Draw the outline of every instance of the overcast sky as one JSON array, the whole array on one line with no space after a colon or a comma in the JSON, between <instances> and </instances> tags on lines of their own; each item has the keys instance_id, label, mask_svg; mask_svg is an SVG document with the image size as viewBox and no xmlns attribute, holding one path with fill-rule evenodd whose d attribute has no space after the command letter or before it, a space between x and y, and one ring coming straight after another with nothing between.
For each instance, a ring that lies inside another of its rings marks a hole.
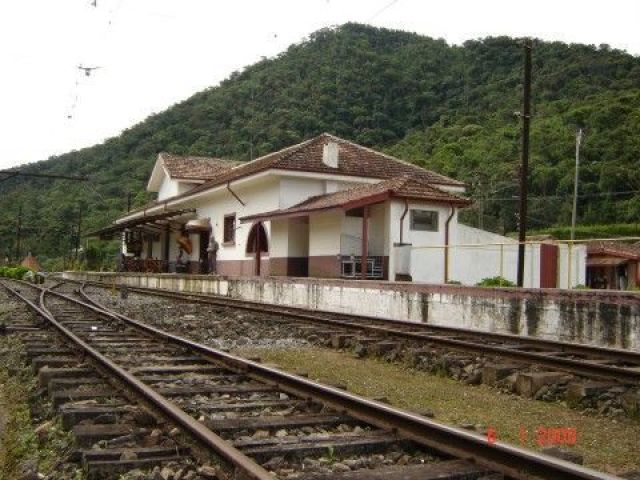
<instances>
[{"instance_id":1,"label":"overcast sky","mask_svg":"<svg viewBox=\"0 0 640 480\"><path fill-rule=\"evenodd\" d=\"M48 158L53 155L95 144L208 86L215 85L231 73L266 56L270 58L319 28L352 21L416 32L456 43L491 35L534 36L548 40L597 44L604 43L640 55L640 0L540 0L527 2L514 0L233 0L95 0L98 6L92 7L93 0L3 0L0 4L0 137L3 142L0 168ZM100 68L85 76L77 65Z\"/></svg>"}]
</instances>

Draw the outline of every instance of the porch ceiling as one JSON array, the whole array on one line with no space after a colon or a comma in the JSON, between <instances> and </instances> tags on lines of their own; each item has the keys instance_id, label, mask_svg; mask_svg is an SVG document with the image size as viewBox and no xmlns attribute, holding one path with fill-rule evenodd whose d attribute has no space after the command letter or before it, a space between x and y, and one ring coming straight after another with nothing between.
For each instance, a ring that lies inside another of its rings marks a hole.
<instances>
[{"instance_id":1,"label":"porch ceiling","mask_svg":"<svg viewBox=\"0 0 640 480\"><path fill-rule=\"evenodd\" d=\"M624 258L614 257L591 257L587 259L586 265L589 267L608 267L621 265L626 263L630 260Z\"/></svg>"},{"instance_id":2,"label":"porch ceiling","mask_svg":"<svg viewBox=\"0 0 640 480\"><path fill-rule=\"evenodd\" d=\"M170 221L186 215L190 217L195 213L195 209L185 209L181 210L171 211L137 218L109 226L99 230L93 231L83 236L88 237L98 237L102 239L112 239L116 234L120 233L126 229L136 228L149 229L161 229Z\"/></svg>"}]
</instances>

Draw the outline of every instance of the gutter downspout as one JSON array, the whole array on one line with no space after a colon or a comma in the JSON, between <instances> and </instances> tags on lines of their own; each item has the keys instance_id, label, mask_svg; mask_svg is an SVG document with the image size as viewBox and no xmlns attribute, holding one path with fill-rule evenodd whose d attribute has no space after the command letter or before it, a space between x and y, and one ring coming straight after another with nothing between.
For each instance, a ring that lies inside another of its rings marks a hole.
<instances>
[{"instance_id":1,"label":"gutter downspout","mask_svg":"<svg viewBox=\"0 0 640 480\"><path fill-rule=\"evenodd\" d=\"M402 245L404 244L403 239L403 228L404 220L408 212L409 208L408 200L405 197L404 202L404 209L403 213L400 218L400 231L399 244Z\"/></svg>"},{"instance_id":2,"label":"gutter downspout","mask_svg":"<svg viewBox=\"0 0 640 480\"><path fill-rule=\"evenodd\" d=\"M246 206L245 202L243 202L241 198L232 190L230 184L230 180L226 185L227 190L229 191L238 202L242 204L242 206Z\"/></svg>"},{"instance_id":3,"label":"gutter downspout","mask_svg":"<svg viewBox=\"0 0 640 480\"><path fill-rule=\"evenodd\" d=\"M445 224L444 259L444 283L447 283L449 280L449 244L450 228L449 230L451 220L452 220L456 210L453 204L450 204L451 212L446 221Z\"/></svg>"}]
</instances>

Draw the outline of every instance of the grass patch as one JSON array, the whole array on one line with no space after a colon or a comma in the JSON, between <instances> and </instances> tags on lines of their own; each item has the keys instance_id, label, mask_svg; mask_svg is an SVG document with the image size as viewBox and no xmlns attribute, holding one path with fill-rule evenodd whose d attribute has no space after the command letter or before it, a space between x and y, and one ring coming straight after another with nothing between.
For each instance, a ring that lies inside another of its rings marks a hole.
<instances>
[{"instance_id":1,"label":"grass patch","mask_svg":"<svg viewBox=\"0 0 640 480\"><path fill-rule=\"evenodd\" d=\"M33 379L23 367L16 361L20 355L20 350L18 346L10 343L7 339L3 339L1 347L2 368L0 368L0 405L2 421L0 443L0 479L19 478L23 464L33 459L33 455L37 448L37 438L31 422L30 408L28 403L29 393L33 385Z\"/></svg>"},{"instance_id":2,"label":"grass patch","mask_svg":"<svg viewBox=\"0 0 640 480\"><path fill-rule=\"evenodd\" d=\"M483 385L471 387L451 379L433 375L397 364L369 358L357 359L347 354L328 349L314 348L295 349L277 348L243 348L236 352L242 356L260 356L263 361L276 364L287 371L306 370L310 377L326 383L341 383L347 385L349 391L368 397L385 396L393 405L420 413L428 410L433 412L437 421L453 425L469 423L493 428L496 432L498 440L529 448L538 449L542 448L535 443L537 427L576 428L578 433L575 449L584 455L586 466L613 474L640 468L640 456L638 452L638 440L640 436L640 423L630 419L614 420L609 418L585 416L558 403L550 403L531 400L514 395L502 394L492 388ZM521 428L527 431L526 442L521 442Z\"/></svg>"},{"instance_id":3,"label":"grass patch","mask_svg":"<svg viewBox=\"0 0 640 480\"><path fill-rule=\"evenodd\" d=\"M0 341L0 480L21 478L25 470L34 469L45 474L53 474L52 478L57 478L61 466L71 449L73 440L71 434L63 431L59 424L54 422L48 429L48 433L39 438L36 432L36 425L32 417L30 399L36 387L36 380L30 369L24 365L21 345L12 337L2 337ZM83 478L77 471L75 479Z\"/></svg>"}]
</instances>

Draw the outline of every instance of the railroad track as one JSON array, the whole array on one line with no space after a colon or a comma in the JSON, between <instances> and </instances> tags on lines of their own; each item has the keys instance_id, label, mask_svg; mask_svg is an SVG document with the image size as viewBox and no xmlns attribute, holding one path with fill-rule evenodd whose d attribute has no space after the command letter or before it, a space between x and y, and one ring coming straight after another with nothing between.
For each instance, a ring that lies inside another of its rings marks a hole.
<instances>
[{"instance_id":1,"label":"railroad track","mask_svg":"<svg viewBox=\"0 0 640 480\"><path fill-rule=\"evenodd\" d=\"M22 300L67 340L76 354L91 358L99 367L154 407L189 435L232 465L240 478L258 479L291 478L307 480L363 480L368 479L403 480L508 478L519 479L611 479L615 477L551 457L498 442L492 443L479 434L441 424L408 412L223 352L159 330L109 310L94 301L33 286L16 289L4 282L4 288ZM107 457L110 449L97 449ZM89 420L88 429L96 425Z\"/></svg>"},{"instance_id":2,"label":"railroad track","mask_svg":"<svg viewBox=\"0 0 640 480\"><path fill-rule=\"evenodd\" d=\"M354 336L368 337L372 340L393 339L462 352L470 352L505 359L525 365L532 364L558 371L563 371L593 379L632 385L640 385L640 352L609 348L529 337L423 324L390 319L322 311L311 311L306 309L205 295L127 286L127 290L138 293L229 308L246 310L262 314L271 314L314 325L322 325L333 338L334 346L340 346ZM123 288L98 282L85 282L89 285L105 288Z\"/></svg>"}]
</instances>

